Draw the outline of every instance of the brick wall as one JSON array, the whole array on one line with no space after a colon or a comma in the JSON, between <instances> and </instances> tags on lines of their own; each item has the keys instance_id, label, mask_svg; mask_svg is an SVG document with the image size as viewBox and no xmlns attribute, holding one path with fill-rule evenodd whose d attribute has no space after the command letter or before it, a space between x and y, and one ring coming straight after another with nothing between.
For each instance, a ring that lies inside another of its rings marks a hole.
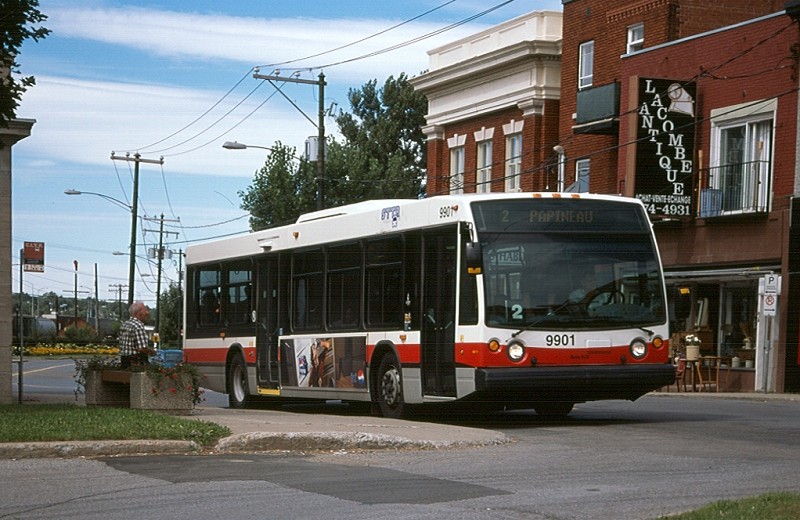
<instances>
[{"instance_id":1,"label":"brick wall","mask_svg":"<svg viewBox=\"0 0 800 520\"><path fill-rule=\"evenodd\" d=\"M591 192L616 193L620 191L620 184L616 178L616 155L617 136L591 135L575 135L573 131L577 92L578 50L581 43L591 40L595 42L593 86L602 86L621 79L621 56L626 50L628 26L644 22L644 40L645 48L783 10L783 0L726 0L722 2L710 2L706 0L572 0L564 3L563 22L561 103L559 125L559 141L566 150L568 159L567 172L574 170L574 159L591 156ZM713 54L704 49L700 59L683 61L694 62L695 70ZM673 55L662 56L665 65L680 58Z\"/></svg>"},{"instance_id":2,"label":"brick wall","mask_svg":"<svg viewBox=\"0 0 800 520\"><path fill-rule=\"evenodd\" d=\"M427 197L449 193L450 159L450 150L446 140L456 135L466 135L465 148L465 169L464 192L473 194L476 190L477 156L477 144L473 133L483 128L495 128L492 143L492 179L491 192L505 192L505 164L506 142L502 127L512 120L524 122L522 133L522 175L521 184L523 191L533 191L544 190L547 185L552 192L555 186L555 163L553 159L553 146L557 145L559 103L555 100L549 100L544 103L542 114L524 117L521 109L515 107L451 124L446 126L443 140L428 140L428 172Z\"/></svg>"},{"instance_id":3,"label":"brick wall","mask_svg":"<svg viewBox=\"0 0 800 520\"><path fill-rule=\"evenodd\" d=\"M773 162L773 210L786 209L794 187L795 154L797 134L797 81L792 76L791 47L798 42L798 29L788 16L783 15L732 30L717 33L677 45L623 59L622 75L665 78L687 81L696 77L697 94L696 107L699 123L696 127L695 141L696 151L702 152L703 164L696 167L708 167L711 139L712 122L709 118L711 110L777 97L778 106L774 131ZM629 84L623 79L621 91L622 107L627 106ZM627 135L627 119L622 117L620 135ZM618 169L618 178L624 178L625 165L621 163ZM706 72L701 74L701 66Z\"/></svg>"}]
</instances>

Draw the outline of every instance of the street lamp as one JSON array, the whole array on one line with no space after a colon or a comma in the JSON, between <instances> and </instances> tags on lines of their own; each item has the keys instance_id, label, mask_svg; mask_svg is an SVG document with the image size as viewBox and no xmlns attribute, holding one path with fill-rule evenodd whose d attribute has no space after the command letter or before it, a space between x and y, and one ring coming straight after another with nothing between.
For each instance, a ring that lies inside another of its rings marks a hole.
<instances>
[{"instance_id":1,"label":"street lamp","mask_svg":"<svg viewBox=\"0 0 800 520\"><path fill-rule=\"evenodd\" d=\"M317 80L311 80L294 77L283 77L276 75L263 75L258 73L258 68L252 78L269 81L272 86L310 121L318 130L318 140L316 164L317 172L317 210L323 209L324 205L324 193L325 161L324 151L325 149L325 107L324 90L326 83L324 74L320 73ZM318 97L318 120L316 124L275 84L275 81L302 84L308 84L317 86L319 90Z\"/></svg>"},{"instance_id":2,"label":"street lamp","mask_svg":"<svg viewBox=\"0 0 800 520\"><path fill-rule=\"evenodd\" d=\"M131 213L131 226L130 247L128 297L128 307L133 304L134 284L135 260L136 238L136 228L137 210L134 200L134 205L129 205L113 197L96 192L82 191L74 189L68 189L63 192L67 195L79 195L86 194L98 196L107 200L127 210Z\"/></svg>"},{"instance_id":3,"label":"street lamp","mask_svg":"<svg viewBox=\"0 0 800 520\"><path fill-rule=\"evenodd\" d=\"M236 142L238 141L225 141L222 146L224 149L233 150L242 150L251 148L267 150L273 152L277 151L273 148L264 146L252 145ZM300 158L294 155L290 155L290 158L299 162L302 160Z\"/></svg>"}]
</instances>

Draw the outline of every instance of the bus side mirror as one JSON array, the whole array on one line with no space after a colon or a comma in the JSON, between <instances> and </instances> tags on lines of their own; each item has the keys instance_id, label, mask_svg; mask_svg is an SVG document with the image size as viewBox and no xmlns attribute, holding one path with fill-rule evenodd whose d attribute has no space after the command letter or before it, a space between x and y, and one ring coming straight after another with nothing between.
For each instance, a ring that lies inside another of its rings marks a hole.
<instances>
[{"instance_id":1,"label":"bus side mirror","mask_svg":"<svg viewBox=\"0 0 800 520\"><path fill-rule=\"evenodd\" d=\"M465 252L467 273L471 275L477 275L482 273L482 252L480 242L469 242L465 244Z\"/></svg>"}]
</instances>

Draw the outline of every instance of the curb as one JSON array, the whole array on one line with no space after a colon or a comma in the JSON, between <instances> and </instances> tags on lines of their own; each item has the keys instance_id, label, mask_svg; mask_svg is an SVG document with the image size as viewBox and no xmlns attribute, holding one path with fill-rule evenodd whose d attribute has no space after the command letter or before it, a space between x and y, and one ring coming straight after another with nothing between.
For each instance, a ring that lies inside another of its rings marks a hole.
<instances>
[{"instance_id":1,"label":"curb","mask_svg":"<svg viewBox=\"0 0 800 520\"><path fill-rule=\"evenodd\" d=\"M388 435L354 432L356 433L332 432L287 432L277 433L251 432L253 433L236 434L222 439L217 443L215 451L224 452L265 451L327 451L350 450L400 450L407 449L428 450L479 447L509 443L514 441L504 434L497 432L488 439L480 441L469 441L449 440L445 441L417 440Z\"/></svg>"},{"instance_id":2,"label":"curb","mask_svg":"<svg viewBox=\"0 0 800 520\"><path fill-rule=\"evenodd\" d=\"M201 451L201 446L193 441L173 440L113 440L111 441L71 441L0 443L0 459L48 458L73 457L95 457L129 455L173 454L196 453Z\"/></svg>"},{"instance_id":3,"label":"curb","mask_svg":"<svg viewBox=\"0 0 800 520\"><path fill-rule=\"evenodd\" d=\"M381 434L333 432L285 432L279 433L253 432L232 435L219 440L214 447L204 449L194 441L168 440L135 440L77 441L0 443L0 459L60 458L124 456L166 454L233 453L269 451L298 451L302 452L356 450L429 450L479 447L514 442L511 438L499 432L487 439L480 441L463 441L453 440L443 441L417 440Z\"/></svg>"}]
</instances>

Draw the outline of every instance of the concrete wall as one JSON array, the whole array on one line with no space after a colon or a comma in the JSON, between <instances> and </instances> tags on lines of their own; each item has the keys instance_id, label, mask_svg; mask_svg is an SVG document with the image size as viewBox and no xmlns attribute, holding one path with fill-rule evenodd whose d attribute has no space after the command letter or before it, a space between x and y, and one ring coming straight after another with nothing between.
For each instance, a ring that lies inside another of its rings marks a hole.
<instances>
[{"instance_id":1,"label":"concrete wall","mask_svg":"<svg viewBox=\"0 0 800 520\"><path fill-rule=\"evenodd\" d=\"M12 259L18 256L12 249L12 148L15 143L29 136L33 125L36 121L16 119L10 121L7 128L0 128L0 403L7 404L12 402L12 322L13 316L11 279Z\"/></svg>"}]
</instances>

